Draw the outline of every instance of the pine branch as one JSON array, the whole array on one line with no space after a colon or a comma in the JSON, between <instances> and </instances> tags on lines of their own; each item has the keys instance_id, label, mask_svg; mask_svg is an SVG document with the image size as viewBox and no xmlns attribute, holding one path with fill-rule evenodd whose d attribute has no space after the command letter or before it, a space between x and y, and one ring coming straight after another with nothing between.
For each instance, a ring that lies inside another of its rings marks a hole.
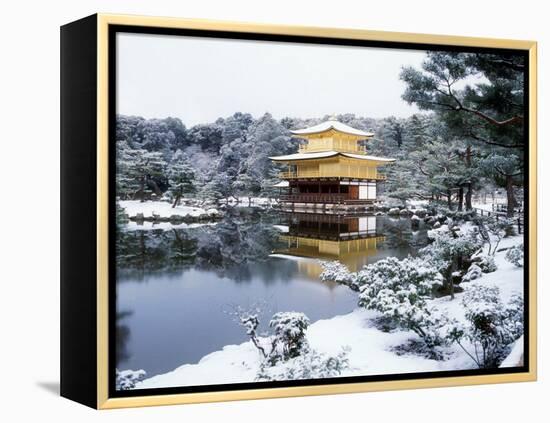
<instances>
[{"instance_id":1,"label":"pine branch","mask_svg":"<svg viewBox=\"0 0 550 423\"><path fill-rule=\"evenodd\" d=\"M510 144L506 144L500 143L483 138L475 134L470 130L468 135L473 139L484 143L490 145L498 146L506 148L523 148L524 145L522 143Z\"/></svg>"}]
</instances>

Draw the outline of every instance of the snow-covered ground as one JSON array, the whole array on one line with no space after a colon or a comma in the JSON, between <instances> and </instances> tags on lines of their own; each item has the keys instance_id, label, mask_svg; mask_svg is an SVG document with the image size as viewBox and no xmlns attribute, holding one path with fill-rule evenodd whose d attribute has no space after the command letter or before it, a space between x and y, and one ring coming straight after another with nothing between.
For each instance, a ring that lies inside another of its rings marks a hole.
<instances>
[{"instance_id":1,"label":"snow-covered ground","mask_svg":"<svg viewBox=\"0 0 550 423\"><path fill-rule=\"evenodd\" d=\"M376 312L358 308L348 314L314 322L307 330L307 339L311 347L322 353L335 356L344 347L349 347L349 368L343 372L341 376L413 373L427 371L438 371L475 368L475 363L455 344L448 348L449 355L446 360L438 361L410 353L398 355L393 349L417 337L413 332L405 331L384 332L375 327L373 319L380 315ZM197 364L185 364L168 373L152 377L136 384L137 389L228 383L251 382L255 380L261 361L258 352L250 341L239 345L229 345L204 357ZM482 276L476 283L499 287L503 301L507 301L515 293L523 294L523 269L516 267L504 259L505 251L496 253L495 262L498 267L497 271ZM445 315L464 321L464 311L460 301L463 294L457 293L454 300L446 297L431 300L429 305L436 305ZM517 341L510 355L502 366L516 366L523 352L522 342ZM520 236L503 239L499 247L504 248L519 244L524 240Z\"/></svg>"},{"instance_id":2,"label":"snow-covered ground","mask_svg":"<svg viewBox=\"0 0 550 423\"><path fill-rule=\"evenodd\" d=\"M497 198L494 204L492 201L485 202L487 203L474 202L472 205L473 208L481 209L487 211L495 211L495 208L499 205L506 205L506 200L498 199Z\"/></svg>"},{"instance_id":3,"label":"snow-covered ground","mask_svg":"<svg viewBox=\"0 0 550 423\"><path fill-rule=\"evenodd\" d=\"M215 209L205 209L198 207L180 205L173 208L171 203L162 201L148 201L142 202L138 200L127 200L118 202L129 217L134 217L138 214L142 213L145 218L149 218L155 216L162 218L169 218L174 215L182 217L193 217L198 218L212 216L216 216L220 213Z\"/></svg>"},{"instance_id":4,"label":"snow-covered ground","mask_svg":"<svg viewBox=\"0 0 550 423\"><path fill-rule=\"evenodd\" d=\"M201 223L185 223L173 224L169 222L152 222L148 221L140 222L136 222L130 221L124 226L125 230L129 231L152 230L161 230L184 229L192 229L204 226L213 226L217 224L217 222Z\"/></svg>"},{"instance_id":5,"label":"snow-covered ground","mask_svg":"<svg viewBox=\"0 0 550 423\"><path fill-rule=\"evenodd\" d=\"M524 343L524 338L523 336L518 339L515 342L508 357L502 362L500 366L501 368L510 367L515 367L523 363L523 357L524 351L523 347Z\"/></svg>"}]
</instances>

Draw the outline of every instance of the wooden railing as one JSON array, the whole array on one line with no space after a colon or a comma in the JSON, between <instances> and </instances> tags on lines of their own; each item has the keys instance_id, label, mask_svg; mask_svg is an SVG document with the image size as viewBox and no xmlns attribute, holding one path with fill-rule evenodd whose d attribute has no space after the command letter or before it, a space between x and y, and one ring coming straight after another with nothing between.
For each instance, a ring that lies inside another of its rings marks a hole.
<instances>
[{"instance_id":1,"label":"wooden railing","mask_svg":"<svg viewBox=\"0 0 550 423\"><path fill-rule=\"evenodd\" d=\"M386 180L386 176L375 172L369 173L371 172L362 173L364 172L346 172L344 169L340 172L330 172L308 171L288 171L279 173L279 178L284 179L319 178L342 178L359 179L363 179Z\"/></svg>"},{"instance_id":2,"label":"wooden railing","mask_svg":"<svg viewBox=\"0 0 550 423\"><path fill-rule=\"evenodd\" d=\"M317 147L313 147L306 145L299 145L299 153L305 153L322 152L334 150L335 151L350 153L357 154L367 154L366 146L345 147L335 146L332 148L328 148L323 146Z\"/></svg>"},{"instance_id":3,"label":"wooden railing","mask_svg":"<svg viewBox=\"0 0 550 423\"><path fill-rule=\"evenodd\" d=\"M294 171L288 171L284 172L280 172L279 177L283 179L305 178L316 178L320 177L320 172L318 171L302 171L298 172Z\"/></svg>"},{"instance_id":4,"label":"wooden railing","mask_svg":"<svg viewBox=\"0 0 550 423\"><path fill-rule=\"evenodd\" d=\"M337 204L346 204L350 205L357 204L357 205L374 203L376 199L351 199L348 194L328 193L323 193L319 194L315 193L305 193L301 194L297 194L283 195L278 198L281 202L304 203L314 203Z\"/></svg>"},{"instance_id":5,"label":"wooden railing","mask_svg":"<svg viewBox=\"0 0 550 423\"><path fill-rule=\"evenodd\" d=\"M508 218L506 208L504 207L496 207L495 208L493 204L492 210L486 210L481 208L473 207L472 210L477 214L481 216L496 219L497 221L500 219L508 219L512 222L517 225L517 229L519 234L523 233L524 227L524 214L522 209L518 209L511 218Z\"/></svg>"},{"instance_id":6,"label":"wooden railing","mask_svg":"<svg viewBox=\"0 0 550 423\"><path fill-rule=\"evenodd\" d=\"M348 194L340 194L336 193L332 194L324 193L319 194L313 193L298 194L282 195L280 198L281 201L310 203L342 203L349 198Z\"/></svg>"}]
</instances>

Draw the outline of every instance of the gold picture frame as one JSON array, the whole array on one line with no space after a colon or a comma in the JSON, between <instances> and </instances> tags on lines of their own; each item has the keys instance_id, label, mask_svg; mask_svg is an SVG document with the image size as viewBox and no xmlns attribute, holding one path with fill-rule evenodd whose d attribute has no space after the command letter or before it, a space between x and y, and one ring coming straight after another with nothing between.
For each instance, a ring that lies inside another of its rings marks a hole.
<instances>
[{"instance_id":1,"label":"gold picture frame","mask_svg":"<svg viewBox=\"0 0 550 423\"><path fill-rule=\"evenodd\" d=\"M91 399L89 392L81 397L72 394L72 385L62 389L63 395L99 409L240 400L392 390L535 381L537 377L537 218L537 116L537 42L485 38L347 29L257 24L191 19L97 14L90 27L95 26L96 62L96 126L95 215L96 242L95 257L95 319L96 351L91 360L96 373L95 400ZM529 273L528 308L529 329L528 370L524 372L478 375L378 381L252 389L120 397L109 397L109 197L109 109L112 105L109 100L109 51L109 30L110 26L126 26L171 29L185 29L322 38L446 46L505 49L515 49L528 52L529 68L528 82L529 120L529 175L529 214L528 219L529 252L528 269ZM67 367L66 376L72 370Z\"/></svg>"}]
</instances>

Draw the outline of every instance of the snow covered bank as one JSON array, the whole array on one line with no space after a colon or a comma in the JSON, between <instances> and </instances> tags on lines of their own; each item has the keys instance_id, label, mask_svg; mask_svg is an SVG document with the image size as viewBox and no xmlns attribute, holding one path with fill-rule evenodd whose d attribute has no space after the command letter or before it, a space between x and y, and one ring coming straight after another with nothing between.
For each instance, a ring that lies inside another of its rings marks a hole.
<instances>
[{"instance_id":1,"label":"snow covered bank","mask_svg":"<svg viewBox=\"0 0 550 423\"><path fill-rule=\"evenodd\" d=\"M217 222L203 223L179 223L161 222L147 221L139 222L131 221L124 226L125 231L136 231L159 230L163 230L165 231L175 229L192 229L205 226L213 226L217 224Z\"/></svg>"},{"instance_id":2,"label":"snow covered bank","mask_svg":"<svg viewBox=\"0 0 550 423\"><path fill-rule=\"evenodd\" d=\"M173 208L169 202L157 201L149 201L141 202L137 200L128 200L118 202L132 221L173 221L184 220L195 221L212 219L220 217L220 212L216 209L212 208L208 209L204 209L199 207L180 205Z\"/></svg>"},{"instance_id":3,"label":"snow covered bank","mask_svg":"<svg viewBox=\"0 0 550 423\"><path fill-rule=\"evenodd\" d=\"M309 345L319 353L335 356L345 347L349 348L348 358L349 366L340 376L393 374L468 369L477 368L475 364L458 345L452 344L444 349L445 360L436 360L399 348L411 340L419 340L418 336L412 331L400 330L382 331L377 323L380 313L358 308L351 313L315 322L308 327L306 335ZM229 345L204 357L197 364L185 364L168 373L151 377L136 384L137 389L229 383L255 382L262 361L259 352L250 341L238 345ZM515 294L523 294L523 269L515 266L504 258L506 252L501 250L521 243L524 239L520 236L503 239L495 258L498 269L494 272L482 275L475 283L499 287L502 301L507 301ZM464 309L461 299L464 293L458 293L453 301L446 297L429 300L430 306L435 306L449 317L465 322ZM516 366L518 362L517 358L522 352L522 341L517 340L509 358L502 365Z\"/></svg>"},{"instance_id":4,"label":"snow covered bank","mask_svg":"<svg viewBox=\"0 0 550 423\"><path fill-rule=\"evenodd\" d=\"M510 353L506 359L502 362L500 366L501 368L523 366L524 342L524 337L522 336L515 342L513 347Z\"/></svg>"}]
</instances>

